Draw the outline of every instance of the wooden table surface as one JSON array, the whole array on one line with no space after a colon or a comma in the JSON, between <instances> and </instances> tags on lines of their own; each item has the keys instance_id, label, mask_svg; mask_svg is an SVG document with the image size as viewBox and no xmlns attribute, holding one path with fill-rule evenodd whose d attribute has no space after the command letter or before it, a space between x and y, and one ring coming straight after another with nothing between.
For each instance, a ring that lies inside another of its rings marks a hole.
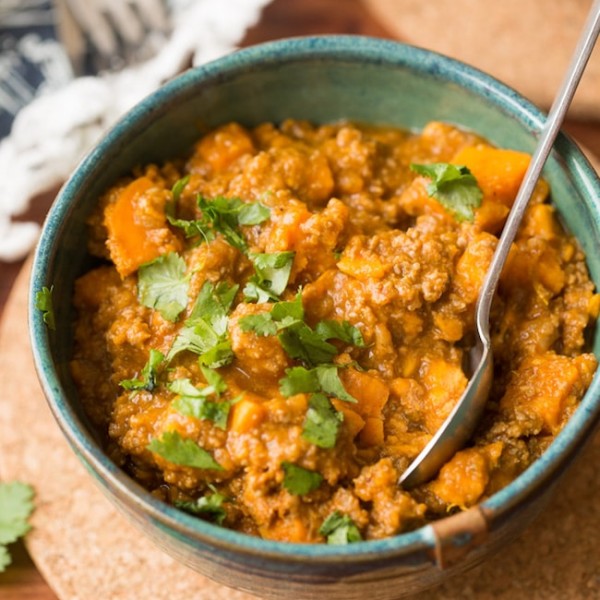
<instances>
[{"instance_id":1,"label":"wooden table surface","mask_svg":"<svg viewBox=\"0 0 600 600\"><path fill-rule=\"evenodd\" d=\"M328 33L342 33L363 34L389 38L393 35L373 18L359 0L274 0L264 11L260 22L247 33L242 45L248 45L289 36ZM6 572L0 575L0 597L4 600L57 600L55 595L37 571L22 542L11 546L13 563ZM600 157L600 123L569 121L564 128L584 147L594 156ZM22 262L8 264L0 262L0 318L15 279L22 267ZM23 218L36 220L41 222L55 194L49 193L33 202L31 210Z\"/></svg>"}]
</instances>

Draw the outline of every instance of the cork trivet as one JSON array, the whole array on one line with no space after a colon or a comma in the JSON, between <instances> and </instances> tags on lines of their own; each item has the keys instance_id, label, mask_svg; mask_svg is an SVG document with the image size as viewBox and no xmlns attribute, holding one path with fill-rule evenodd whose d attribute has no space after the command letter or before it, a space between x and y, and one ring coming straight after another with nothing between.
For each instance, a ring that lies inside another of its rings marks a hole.
<instances>
[{"instance_id":1,"label":"cork trivet","mask_svg":"<svg viewBox=\"0 0 600 600\"><path fill-rule=\"evenodd\" d=\"M25 268L19 276L5 310L0 332L0 476L3 481L17 479L34 484L36 492L36 509L32 519L33 529L26 538L28 549L38 568L61 600L145 600L251 600L252 596L221 587L172 560L127 523L97 488L67 445L46 404L36 378L28 340L26 310L29 268ZM597 466L600 462L600 438L599 434L561 484L543 515L521 536L484 564L432 591L417 595L414 600L521 600L550 599L565 600L600 597L600 559L598 553L600 538L600 480L597 476Z\"/></svg>"},{"instance_id":2,"label":"cork trivet","mask_svg":"<svg viewBox=\"0 0 600 600\"><path fill-rule=\"evenodd\" d=\"M503 0L499 2L476 0L363 0L374 16L394 35L402 41L443 53L473 65L497 77L543 108L548 108L554 97L573 52L592 0ZM578 117L600 120L600 44L597 44L573 102L570 114Z\"/></svg>"}]
</instances>

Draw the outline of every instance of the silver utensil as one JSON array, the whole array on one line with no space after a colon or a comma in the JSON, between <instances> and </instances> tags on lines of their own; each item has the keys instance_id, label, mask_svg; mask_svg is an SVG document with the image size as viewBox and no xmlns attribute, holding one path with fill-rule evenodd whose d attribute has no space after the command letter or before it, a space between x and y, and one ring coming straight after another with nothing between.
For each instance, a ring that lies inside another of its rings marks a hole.
<instances>
[{"instance_id":1,"label":"silver utensil","mask_svg":"<svg viewBox=\"0 0 600 600\"><path fill-rule=\"evenodd\" d=\"M600 32L600 0L596 0L591 9L570 64L542 129L538 144L507 220L478 297L475 316L477 335L477 341L469 356L471 375L468 385L451 413L433 437L400 478L399 485L405 488L412 488L433 478L444 464L467 443L479 421L489 395L493 378L493 362L489 326L490 309L499 278L509 251L530 199L555 140Z\"/></svg>"}]
</instances>

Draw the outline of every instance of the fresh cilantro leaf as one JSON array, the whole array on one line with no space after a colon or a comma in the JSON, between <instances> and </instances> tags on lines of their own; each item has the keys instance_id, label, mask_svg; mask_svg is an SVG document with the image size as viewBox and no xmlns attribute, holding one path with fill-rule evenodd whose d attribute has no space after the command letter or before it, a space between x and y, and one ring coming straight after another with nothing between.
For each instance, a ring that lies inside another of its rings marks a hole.
<instances>
[{"instance_id":1,"label":"fresh cilantro leaf","mask_svg":"<svg viewBox=\"0 0 600 600\"><path fill-rule=\"evenodd\" d=\"M7 548L0 544L0 573L4 572L6 568L11 564L12 560Z\"/></svg>"},{"instance_id":2,"label":"fresh cilantro leaf","mask_svg":"<svg viewBox=\"0 0 600 600\"><path fill-rule=\"evenodd\" d=\"M338 434L343 418L343 413L336 410L328 397L320 393L311 394L309 401L309 405L303 425L302 437L317 446L324 449L331 448L335 446Z\"/></svg>"},{"instance_id":3,"label":"fresh cilantro leaf","mask_svg":"<svg viewBox=\"0 0 600 600\"><path fill-rule=\"evenodd\" d=\"M323 476L317 472L305 469L290 462L285 461L281 463L284 472L283 487L293 495L305 495L317 489L321 484L323 480Z\"/></svg>"},{"instance_id":4,"label":"fresh cilantro leaf","mask_svg":"<svg viewBox=\"0 0 600 600\"><path fill-rule=\"evenodd\" d=\"M201 469L223 470L223 467L216 462L209 452L200 447L191 439L184 438L176 431L164 432L162 437L153 439L147 447L152 452L157 454L166 460L176 465L185 466Z\"/></svg>"},{"instance_id":5,"label":"fresh cilantro leaf","mask_svg":"<svg viewBox=\"0 0 600 600\"><path fill-rule=\"evenodd\" d=\"M308 393L323 392L344 401L355 403L358 401L346 391L339 377L338 369L341 368L337 365L320 365L311 369L300 366L293 367L286 370L286 376L280 380L280 391L283 396L288 397L295 394L302 393Z\"/></svg>"},{"instance_id":6,"label":"fresh cilantro leaf","mask_svg":"<svg viewBox=\"0 0 600 600\"><path fill-rule=\"evenodd\" d=\"M176 501L174 505L178 508L196 516L206 519L219 525L222 525L227 515L226 511L222 505L228 501L227 497L215 491L211 494L203 496L192 502L184 501Z\"/></svg>"},{"instance_id":7,"label":"fresh cilantro leaf","mask_svg":"<svg viewBox=\"0 0 600 600\"><path fill-rule=\"evenodd\" d=\"M44 286L42 289L36 292L36 296L35 305L38 310L42 311L43 315L42 316L44 322L50 330L56 330L55 320L52 297L53 287L48 288Z\"/></svg>"},{"instance_id":8,"label":"fresh cilantro leaf","mask_svg":"<svg viewBox=\"0 0 600 600\"><path fill-rule=\"evenodd\" d=\"M253 315L248 315L240 319L239 323L242 331L253 331L258 335L265 336L274 335L281 329L283 329L303 320L304 316L301 293L298 293L293 301L282 301L272 304L271 311Z\"/></svg>"},{"instance_id":9,"label":"fresh cilantro leaf","mask_svg":"<svg viewBox=\"0 0 600 600\"><path fill-rule=\"evenodd\" d=\"M214 394L219 395L227 390L227 385L225 381L217 371L211 368L209 368L203 365L200 365L201 370L208 384L208 388L204 389L212 388Z\"/></svg>"},{"instance_id":10,"label":"fresh cilantro leaf","mask_svg":"<svg viewBox=\"0 0 600 600\"><path fill-rule=\"evenodd\" d=\"M138 379L123 380L118 384L126 390L145 390L151 392L156 388L157 382L157 372L158 368L165 359L164 355L159 350L151 349L149 354L149 358L141 372L141 377Z\"/></svg>"},{"instance_id":11,"label":"fresh cilantro leaf","mask_svg":"<svg viewBox=\"0 0 600 600\"><path fill-rule=\"evenodd\" d=\"M326 341L317 332L313 330L304 322L297 322L292 325L284 329L278 336L281 344L284 349L291 358L297 359L309 365L314 365L330 362L337 353L337 348L332 344Z\"/></svg>"},{"instance_id":12,"label":"fresh cilantro leaf","mask_svg":"<svg viewBox=\"0 0 600 600\"><path fill-rule=\"evenodd\" d=\"M196 388L189 379L179 379L174 381L169 385L169 389L180 396L173 403L173 407L182 414L198 419L210 420L222 429L226 429L231 403L226 401L213 402L206 399L212 395L218 396L226 390L226 384L217 372L202 366L201 367L209 385L203 388Z\"/></svg>"},{"instance_id":13,"label":"fresh cilantro leaf","mask_svg":"<svg viewBox=\"0 0 600 600\"><path fill-rule=\"evenodd\" d=\"M171 361L178 353L186 350L191 351L199 355L201 364L209 367L216 368L229 363L233 358L233 352L227 334L228 313L239 286L221 282L215 286L212 282L205 282L198 296L191 314L180 331L167 355L167 361Z\"/></svg>"},{"instance_id":14,"label":"fresh cilantro leaf","mask_svg":"<svg viewBox=\"0 0 600 600\"><path fill-rule=\"evenodd\" d=\"M162 316L167 320L174 322L187 305L188 295L189 277L185 276L186 266L185 261L176 252L171 252L141 266L138 271L138 294L141 304L159 311Z\"/></svg>"},{"instance_id":15,"label":"fresh cilantro leaf","mask_svg":"<svg viewBox=\"0 0 600 600\"><path fill-rule=\"evenodd\" d=\"M287 286L293 263L295 252L287 252L254 254L250 256L255 268L255 274L249 280L244 289L244 294L246 302L256 302L261 303L277 301Z\"/></svg>"},{"instance_id":16,"label":"fresh cilantro leaf","mask_svg":"<svg viewBox=\"0 0 600 600\"><path fill-rule=\"evenodd\" d=\"M218 282L216 285L207 281L203 285L197 298L189 318L187 322L192 322L199 319L206 321L220 335L226 332L227 326L227 316L239 287L238 285L231 285L226 282Z\"/></svg>"},{"instance_id":17,"label":"fresh cilantro leaf","mask_svg":"<svg viewBox=\"0 0 600 600\"><path fill-rule=\"evenodd\" d=\"M351 403L358 403L357 399L348 393L344 387L339 377L339 365L320 365L315 368L320 385L322 391L341 400Z\"/></svg>"},{"instance_id":18,"label":"fresh cilantro leaf","mask_svg":"<svg viewBox=\"0 0 600 600\"><path fill-rule=\"evenodd\" d=\"M227 428L227 422L231 404L226 401L212 402L201 396L179 396L173 403L173 408L184 415L199 419L212 421L218 427L224 430Z\"/></svg>"},{"instance_id":19,"label":"fresh cilantro leaf","mask_svg":"<svg viewBox=\"0 0 600 600\"><path fill-rule=\"evenodd\" d=\"M270 215L270 209L259 203L246 203L238 198L227 198L220 196L210 200L198 195L197 203L202 215L200 219L192 220L178 219L174 218L173 211L167 212L167 217L171 225L184 229L187 237L201 236L206 242L211 241L215 238L215 234L220 233L233 246L246 254L248 245L240 230L240 226L247 225L257 225L268 219ZM175 185L173 195L175 200Z\"/></svg>"},{"instance_id":20,"label":"fresh cilantro leaf","mask_svg":"<svg viewBox=\"0 0 600 600\"><path fill-rule=\"evenodd\" d=\"M270 209L266 206L258 202L253 203L244 203L240 209L238 215L238 224L248 226L261 224L262 223L270 218Z\"/></svg>"},{"instance_id":21,"label":"fresh cilantro leaf","mask_svg":"<svg viewBox=\"0 0 600 600\"><path fill-rule=\"evenodd\" d=\"M360 330L353 326L347 321L325 320L317 323L315 330L319 336L326 340L333 339L337 339L343 342L359 347L364 347L365 343Z\"/></svg>"},{"instance_id":22,"label":"fresh cilantro leaf","mask_svg":"<svg viewBox=\"0 0 600 600\"><path fill-rule=\"evenodd\" d=\"M325 520L318 532L327 538L327 544L344 545L356 542L361 541L362 537L358 528L354 522L349 516L338 511L333 511Z\"/></svg>"},{"instance_id":23,"label":"fresh cilantro leaf","mask_svg":"<svg viewBox=\"0 0 600 600\"><path fill-rule=\"evenodd\" d=\"M270 312L266 312L258 314L246 315L239 320L239 324L242 331L246 332L251 331L255 332L259 336L271 336L276 334L278 330L278 327Z\"/></svg>"},{"instance_id":24,"label":"fresh cilantro leaf","mask_svg":"<svg viewBox=\"0 0 600 600\"><path fill-rule=\"evenodd\" d=\"M321 391L319 380L315 369L310 369L300 366L297 366L286 369L286 376L280 380L280 392L285 397L289 397L296 394L305 393L312 393Z\"/></svg>"},{"instance_id":25,"label":"fresh cilantro leaf","mask_svg":"<svg viewBox=\"0 0 600 600\"><path fill-rule=\"evenodd\" d=\"M0 573L11 563L11 558L6 545L11 544L30 530L30 526L27 521L33 509L33 499L34 493L32 487L20 482L11 482L7 483L0 483Z\"/></svg>"},{"instance_id":26,"label":"fresh cilantro leaf","mask_svg":"<svg viewBox=\"0 0 600 600\"><path fill-rule=\"evenodd\" d=\"M416 164L412 163L409 168L417 173L431 179L431 181L427 186L427 193L438 200L458 221L474 221L474 209L481 205L483 194L475 178L467 167L446 163Z\"/></svg>"},{"instance_id":27,"label":"fresh cilantro leaf","mask_svg":"<svg viewBox=\"0 0 600 600\"><path fill-rule=\"evenodd\" d=\"M172 198L173 202L177 202L179 199L183 191L188 184L190 179L190 175L188 175L176 181L171 190Z\"/></svg>"}]
</instances>

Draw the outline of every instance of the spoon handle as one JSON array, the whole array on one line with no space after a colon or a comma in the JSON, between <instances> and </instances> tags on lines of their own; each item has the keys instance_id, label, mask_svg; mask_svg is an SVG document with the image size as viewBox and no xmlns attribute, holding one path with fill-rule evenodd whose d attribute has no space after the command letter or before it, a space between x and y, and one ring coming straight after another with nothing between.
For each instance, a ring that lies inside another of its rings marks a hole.
<instances>
[{"instance_id":1,"label":"spoon handle","mask_svg":"<svg viewBox=\"0 0 600 600\"><path fill-rule=\"evenodd\" d=\"M537 146L503 230L479 295L476 312L476 321L480 335L489 343L489 320L491 303L506 259L530 199L559 131L600 32L600 0L597 0L591 9L569 66L543 126Z\"/></svg>"}]
</instances>

